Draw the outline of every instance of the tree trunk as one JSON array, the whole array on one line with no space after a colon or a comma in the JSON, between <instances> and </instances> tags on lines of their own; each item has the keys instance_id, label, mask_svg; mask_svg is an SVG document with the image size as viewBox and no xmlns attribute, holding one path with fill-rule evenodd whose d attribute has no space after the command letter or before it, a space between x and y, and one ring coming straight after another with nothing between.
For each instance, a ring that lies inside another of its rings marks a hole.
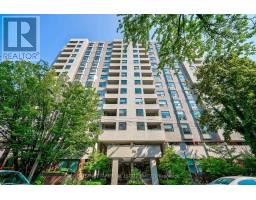
<instances>
[{"instance_id":1,"label":"tree trunk","mask_svg":"<svg viewBox=\"0 0 256 200\"><path fill-rule=\"evenodd\" d=\"M34 175L38 165L41 158L42 152L39 152L39 153L33 165L29 175L28 180L31 181Z\"/></svg>"},{"instance_id":2,"label":"tree trunk","mask_svg":"<svg viewBox=\"0 0 256 200\"><path fill-rule=\"evenodd\" d=\"M5 163L5 161L8 155L9 155L10 150L11 149L7 148L5 150L4 148L4 153L2 155L0 159L0 168L3 168Z\"/></svg>"}]
</instances>

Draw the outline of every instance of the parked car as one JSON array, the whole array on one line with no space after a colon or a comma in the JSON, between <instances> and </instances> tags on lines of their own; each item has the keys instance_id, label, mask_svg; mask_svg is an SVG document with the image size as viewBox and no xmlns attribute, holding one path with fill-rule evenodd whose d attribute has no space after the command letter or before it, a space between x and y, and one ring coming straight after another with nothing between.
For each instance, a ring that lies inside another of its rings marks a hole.
<instances>
[{"instance_id":1,"label":"parked car","mask_svg":"<svg viewBox=\"0 0 256 200\"><path fill-rule=\"evenodd\" d=\"M23 174L17 171L7 170L0 170L0 185L26 185L30 184L29 182Z\"/></svg>"},{"instance_id":2,"label":"parked car","mask_svg":"<svg viewBox=\"0 0 256 200\"><path fill-rule=\"evenodd\" d=\"M237 176L232 176L228 177L222 177L215 180L208 184L211 185L256 185L256 178L254 177Z\"/></svg>"}]
</instances>

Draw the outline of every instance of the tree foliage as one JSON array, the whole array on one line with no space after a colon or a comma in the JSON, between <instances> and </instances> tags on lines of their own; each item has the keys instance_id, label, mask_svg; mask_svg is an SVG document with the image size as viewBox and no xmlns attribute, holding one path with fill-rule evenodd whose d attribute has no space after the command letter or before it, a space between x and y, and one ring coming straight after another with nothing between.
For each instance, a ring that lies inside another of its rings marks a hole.
<instances>
[{"instance_id":1,"label":"tree foliage","mask_svg":"<svg viewBox=\"0 0 256 200\"><path fill-rule=\"evenodd\" d=\"M231 133L236 132L241 133L244 138L246 143L250 146L253 153L256 154L256 63L248 58L244 58L234 54L223 56L217 56L209 60L206 60L203 66L199 67L196 72L197 82L193 87L198 97L198 102L203 109L200 119L200 124L203 126L207 126L210 131L216 131L219 129L223 129L225 138L228 142Z\"/></svg>"},{"instance_id":2,"label":"tree foliage","mask_svg":"<svg viewBox=\"0 0 256 200\"><path fill-rule=\"evenodd\" d=\"M111 159L106 156L105 154L98 152L93 152L90 156L88 161L85 163L84 167L84 171L87 172L95 172L93 171L98 170L102 172L109 173L111 172Z\"/></svg>"},{"instance_id":3,"label":"tree foliage","mask_svg":"<svg viewBox=\"0 0 256 200\"><path fill-rule=\"evenodd\" d=\"M186 160L177 155L173 149L174 148L168 148L165 152L162 158L160 158L160 162L159 166L160 170L167 172L172 176L175 181L174 183L177 184L187 184L191 183L191 181L188 169L187 170L187 165Z\"/></svg>"},{"instance_id":4,"label":"tree foliage","mask_svg":"<svg viewBox=\"0 0 256 200\"><path fill-rule=\"evenodd\" d=\"M204 15L198 14L186 15L182 14L176 15L142 14L138 15L130 14L120 15L118 31L123 33L125 42L130 41L136 43L138 42L147 47L150 40L156 41L161 47L159 53L160 62L159 66L162 67L166 65L172 67L174 62L181 62L185 60L192 62L197 58L204 56L208 57L221 54L225 54L230 52L234 52L240 55L254 54L256 49L254 43L248 40L254 36L256 32L256 16L240 15Z\"/></svg>"},{"instance_id":5,"label":"tree foliage","mask_svg":"<svg viewBox=\"0 0 256 200\"><path fill-rule=\"evenodd\" d=\"M94 90L90 89L85 90L80 82L69 82L64 75L57 77L54 71L49 69L47 65L42 62L35 64L27 62L2 62L0 65L0 110L1 144L3 148L11 150L15 169L21 171L27 176L33 177L33 174L38 175L52 162L65 157L78 157L85 153L86 149L90 146L93 146L99 133L99 117L97 110L97 106L98 98Z\"/></svg>"}]
</instances>

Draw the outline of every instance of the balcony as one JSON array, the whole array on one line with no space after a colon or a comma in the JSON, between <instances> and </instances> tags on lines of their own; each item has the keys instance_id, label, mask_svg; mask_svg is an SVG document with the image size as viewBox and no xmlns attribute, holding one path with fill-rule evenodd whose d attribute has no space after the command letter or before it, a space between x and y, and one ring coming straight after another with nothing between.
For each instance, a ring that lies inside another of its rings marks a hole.
<instances>
[{"instance_id":1,"label":"balcony","mask_svg":"<svg viewBox=\"0 0 256 200\"><path fill-rule=\"evenodd\" d=\"M142 80L142 84L145 85L153 85L154 83L154 81L152 80Z\"/></svg>"},{"instance_id":2,"label":"balcony","mask_svg":"<svg viewBox=\"0 0 256 200\"><path fill-rule=\"evenodd\" d=\"M150 72L142 72L142 77L152 77L152 73Z\"/></svg>"},{"instance_id":3,"label":"balcony","mask_svg":"<svg viewBox=\"0 0 256 200\"><path fill-rule=\"evenodd\" d=\"M118 102L118 98L105 98L105 104L117 104Z\"/></svg>"},{"instance_id":4,"label":"balcony","mask_svg":"<svg viewBox=\"0 0 256 200\"><path fill-rule=\"evenodd\" d=\"M146 109L145 113L146 111L146 116L159 116L159 110L157 109Z\"/></svg>"},{"instance_id":5,"label":"balcony","mask_svg":"<svg viewBox=\"0 0 256 200\"><path fill-rule=\"evenodd\" d=\"M119 85L119 80L107 80L107 84L110 85Z\"/></svg>"},{"instance_id":6,"label":"balcony","mask_svg":"<svg viewBox=\"0 0 256 200\"><path fill-rule=\"evenodd\" d=\"M117 109L104 109L103 112L103 116L117 116Z\"/></svg>"},{"instance_id":7,"label":"balcony","mask_svg":"<svg viewBox=\"0 0 256 200\"><path fill-rule=\"evenodd\" d=\"M109 77L119 77L119 73L117 72L110 72L108 73Z\"/></svg>"},{"instance_id":8,"label":"balcony","mask_svg":"<svg viewBox=\"0 0 256 200\"><path fill-rule=\"evenodd\" d=\"M116 130L116 123L114 122L103 122L102 125L102 129L105 130Z\"/></svg>"},{"instance_id":9,"label":"balcony","mask_svg":"<svg viewBox=\"0 0 256 200\"><path fill-rule=\"evenodd\" d=\"M158 131L161 130L161 123L155 122L148 122L147 125L147 129L150 131L156 131L154 130Z\"/></svg>"},{"instance_id":10,"label":"balcony","mask_svg":"<svg viewBox=\"0 0 256 200\"><path fill-rule=\"evenodd\" d=\"M143 93L146 94L155 94L155 89L153 88L143 88Z\"/></svg>"},{"instance_id":11,"label":"balcony","mask_svg":"<svg viewBox=\"0 0 256 200\"><path fill-rule=\"evenodd\" d=\"M145 104L157 104L157 99L155 98L145 98L144 100Z\"/></svg>"},{"instance_id":12,"label":"balcony","mask_svg":"<svg viewBox=\"0 0 256 200\"><path fill-rule=\"evenodd\" d=\"M106 94L118 94L118 88L106 88Z\"/></svg>"}]
</instances>

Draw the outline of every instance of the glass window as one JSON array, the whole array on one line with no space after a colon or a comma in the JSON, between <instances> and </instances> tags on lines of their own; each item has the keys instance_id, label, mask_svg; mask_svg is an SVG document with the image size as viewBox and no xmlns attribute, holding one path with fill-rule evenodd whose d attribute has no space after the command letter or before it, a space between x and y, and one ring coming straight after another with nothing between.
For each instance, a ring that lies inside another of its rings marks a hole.
<instances>
[{"instance_id":1,"label":"glass window","mask_svg":"<svg viewBox=\"0 0 256 200\"><path fill-rule=\"evenodd\" d=\"M71 54L71 57L76 57L77 54Z\"/></svg>"},{"instance_id":2,"label":"glass window","mask_svg":"<svg viewBox=\"0 0 256 200\"><path fill-rule=\"evenodd\" d=\"M135 98L135 103L138 104L143 104L143 99L141 98Z\"/></svg>"},{"instance_id":3,"label":"glass window","mask_svg":"<svg viewBox=\"0 0 256 200\"><path fill-rule=\"evenodd\" d=\"M103 67L102 72L107 73L105 72L109 72L109 69L108 68L104 68Z\"/></svg>"},{"instance_id":4,"label":"glass window","mask_svg":"<svg viewBox=\"0 0 256 200\"><path fill-rule=\"evenodd\" d=\"M177 111L176 114L177 112L177 116L178 120L186 120L186 117L184 111Z\"/></svg>"},{"instance_id":5,"label":"glass window","mask_svg":"<svg viewBox=\"0 0 256 200\"><path fill-rule=\"evenodd\" d=\"M145 130L145 123L143 122L137 122L137 130Z\"/></svg>"},{"instance_id":6,"label":"glass window","mask_svg":"<svg viewBox=\"0 0 256 200\"><path fill-rule=\"evenodd\" d=\"M127 72L121 72L121 77L127 77Z\"/></svg>"},{"instance_id":7,"label":"glass window","mask_svg":"<svg viewBox=\"0 0 256 200\"><path fill-rule=\"evenodd\" d=\"M65 69L70 69L71 67L71 65L67 65L66 64Z\"/></svg>"},{"instance_id":8,"label":"glass window","mask_svg":"<svg viewBox=\"0 0 256 200\"><path fill-rule=\"evenodd\" d=\"M107 61L106 63L105 61L103 65L106 66L110 66L110 62Z\"/></svg>"},{"instance_id":9,"label":"glass window","mask_svg":"<svg viewBox=\"0 0 256 200\"><path fill-rule=\"evenodd\" d=\"M244 179L246 180L242 180L238 182L238 185L256 185L256 180L250 179Z\"/></svg>"},{"instance_id":10,"label":"glass window","mask_svg":"<svg viewBox=\"0 0 256 200\"><path fill-rule=\"evenodd\" d=\"M121 88L120 90L121 94L127 94L127 88Z\"/></svg>"},{"instance_id":11,"label":"glass window","mask_svg":"<svg viewBox=\"0 0 256 200\"><path fill-rule=\"evenodd\" d=\"M167 123L169 124L164 124L164 130L167 132L174 132L173 124Z\"/></svg>"},{"instance_id":12,"label":"glass window","mask_svg":"<svg viewBox=\"0 0 256 200\"><path fill-rule=\"evenodd\" d=\"M81 46L82 45L77 45L77 48L80 48Z\"/></svg>"},{"instance_id":13,"label":"glass window","mask_svg":"<svg viewBox=\"0 0 256 200\"><path fill-rule=\"evenodd\" d=\"M105 57L105 60L111 60L111 57Z\"/></svg>"},{"instance_id":14,"label":"glass window","mask_svg":"<svg viewBox=\"0 0 256 200\"><path fill-rule=\"evenodd\" d=\"M155 84L156 88L162 88L163 86L162 82L156 82Z\"/></svg>"},{"instance_id":15,"label":"glass window","mask_svg":"<svg viewBox=\"0 0 256 200\"><path fill-rule=\"evenodd\" d=\"M141 80L136 80L134 81L135 85L140 85L141 84Z\"/></svg>"},{"instance_id":16,"label":"glass window","mask_svg":"<svg viewBox=\"0 0 256 200\"><path fill-rule=\"evenodd\" d=\"M177 91L175 90L170 90L170 95L174 98L178 98L179 97Z\"/></svg>"},{"instance_id":17,"label":"glass window","mask_svg":"<svg viewBox=\"0 0 256 200\"><path fill-rule=\"evenodd\" d=\"M133 60L133 61L134 64L138 64L139 62L139 60Z\"/></svg>"},{"instance_id":18,"label":"glass window","mask_svg":"<svg viewBox=\"0 0 256 200\"><path fill-rule=\"evenodd\" d=\"M191 132L188 124L180 124L181 129L183 134L191 134Z\"/></svg>"},{"instance_id":19,"label":"glass window","mask_svg":"<svg viewBox=\"0 0 256 200\"><path fill-rule=\"evenodd\" d=\"M127 109L119 109L119 116L127 116Z\"/></svg>"},{"instance_id":20,"label":"glass window","mask_svg":"<svg viewBox=\"0 0 256 200\"><path fill-rule=\"evenodd\" d=\"M161 114L162 118L169 118L170 116L170 112L168 111L161 111Z\"/></svg>"},{"instance_id":21,"label":"glass window","mask_svg":"<svg viewBox=\"0 0 256 200\"><path fill-rule=\"evenodd\" d=\"M179 100L174 100L174 105L176 109L181 109L182 107L181 101Z\"/></svg>"},{"instance_id":22,"label":"glass window","mask_svg":"<svg viewBox=\"0 0 256 200\"><path fill-rule=\"evenodd\" d=\"M138 53L138 50L135 50L134 48L133 53Z\"/></svg>"},{"instance_id":23,"label":"glass window","mask_svg":"<svg viewBox=\"0 0 256 200\"><path fill-rule=\"evenodd\" d=\"M67 62L69 63L73 63L74 61L74 59L71 59Z\"/></svg>"},{"instance_id":24,"label":"glass window","mask_svg":"<svg viewBox=\"0 0 256 200\"><path fill-rule=\"evenodd\" d=\"M101 90L100 90L96 93L98 93L100 97L104 97L105 93L105 91Z\"/></svg>"},{"instance_id":25,"label":"glass window","mask_svg":"<svg viewBox=\"0 0 256 200\"><path fill-rule=\"evenodd\" d=\"M133 58L139 58L139 55L135 54L134 53Z\"/></svg>"},{"instance_id":26,"label":"glass window","mask_svg":"<svg viewBox=\"0 0 256 200\"><path fill-rule=\"evenodd\" d=\"M189 104L193 110L194 110L198 109L196 103L196 101L194 100L189 100L189 102L188 100Z\"/></svg>"},{"instance_id":27,"label":"glass window","mask_svg":"<svg viewBox=\"0 0 256 200\"><path fill-rule=\"evenodd\" d=\"M156 79L160 79L160 75L153 75L153 78Z\"/></svg>"},{"instance_id":28,"label":"glass window","mask_svg":"<svg viewBox=\"0 0 256 200\"><path fill-rule=\"evenodd\" d=\"M127 66L121 66L122 71L123 70L127 70Z\"/></svg>"},{"instance_id":29,"label":"glass window","mask_svg":"<svg viewBox=\"0 0 256 200\"><path fill-rule=\"evenodd\" d=\"M139 66L134 66L134 70L139 70Z\"/></svg>"},{"instance_id":30,"label":"glass window","mask_svg":"<svg viewBox=\"0 0 256 200\"><path fill-rule=\"evenodd\" d=\"M121 80L121 84L123 85L127 85L127 80Z\"/></svg>"},{"instance_id":31,"label":"glass window","mask_svg":"<svg viewBox=\"0 0 256 200\"><path fill-rule=\"evenodd\" d=\"M120 104L127 104L127 98L120 98Z\"/></svg>"},{"instance_id":32,"label":"glass window","mask_svg":"<svg viewBox=\"0 0 256 200\"><path fill-rule=\"evenodd\" d=\"M79 52L79 49L74 49L74 52Z\"/></svg>"},{"instance_id":33,"label":"glass window","mask_svg":"<svg viewBox=\"0 0 256 200\"><path fill-rule=\"evenodd\" d=\"M156 91L157 96L165 96L165 95L164 91Z\"/></svg>"},{"instance_id":34,"label":"glass window","mask_svg":"<svg viewBox=\"0 0 256 200\"><path fill-rule=\"evenodd\" d=\"M111 55L113 53L111 52L106 52L106 55Z\"/></svg>"},{"instance_id":35,"label":"glass window","mask_svg":"<svg viewBox=\"0 0 256 200\"><path fill-rule=\"evenodd\" d=\"M122 60L122 63L127 63L127 60Z\"/></svg>"},{"instance_id":36,"label":"glass window","mask_svg":"<svg viewBox=\"0 0 256 200\"><path fill-rule=\"evenodd\" d=\"M100 78L104 80L107 80L108 79L108 75L101 75L101 77Z\"/></svg>"},{"instance_id":37,"label":"glass window","mask_svg":"<svg viewBox=\"0 0 256 200\"><path fill-rule=\"evenodd\" d=\"M123 58L127 58L127 54L123 54L122 57Z\"/></svg>"},{"instance_id":38,"label":"glass window","mask_svg":"<svg viewBox=\"0 0 256 200\"><path fill-rule=\"evenodd\" d=\"M167 85L170 90L171 90L175 89L175 85L174 82L168 82Z\"/></svg>"},{"instance_id":39,"label":"glass window","mask_svg":"<svg viewBox=\"0 0 256 200\"><path fill-rule=\"evenodd\" d=\"M142 92L141 88L135 88L135 94L141 94Z\"/></svg>"},{"instance_id":40,"label":"glass window","mask_svg":"<svg viewBox=\"0 0 256 200\"><path fill-rule=\"evenodd\" d=\"M144 112L143 109L136 109L136 116L144 116Z\"/></svg>"},{"instance_id":41,"label":"glass window","mask_svg":"<svg viewBox=\"0 0 256 200\"><path fill-rule=\"evenodd\" d=\"M134 72L134 77L140 77L140 73L138 72Z\"/></svg>"},{"instance_id":42,"label":"glass window","mask_svg":"<svg viewBox=\"0 0 256 200\"><path fill-rule=\"evenodd\" d=\"M106 87L107 83L105 82L99 82L99 87Z\"/></svg>"},{"instance_id":43,"label":"glass window","mask_svg":"<svg viewBox=\"0 0 256 200\"><path fill-rule=\"evenodd\" d=\"M167 101L165 100L159 100L159 105L162 107L167 106Z\"/></svg>"},{"instance_id":44,"label":"glass window","mask_svg":"<svg viewBox=\"0 0 256 200\"><path fill-rule=\"evenodd\" d=\"M119 130L126 130L126 122L119 122Z\"/></svg>"}]
</instances>

